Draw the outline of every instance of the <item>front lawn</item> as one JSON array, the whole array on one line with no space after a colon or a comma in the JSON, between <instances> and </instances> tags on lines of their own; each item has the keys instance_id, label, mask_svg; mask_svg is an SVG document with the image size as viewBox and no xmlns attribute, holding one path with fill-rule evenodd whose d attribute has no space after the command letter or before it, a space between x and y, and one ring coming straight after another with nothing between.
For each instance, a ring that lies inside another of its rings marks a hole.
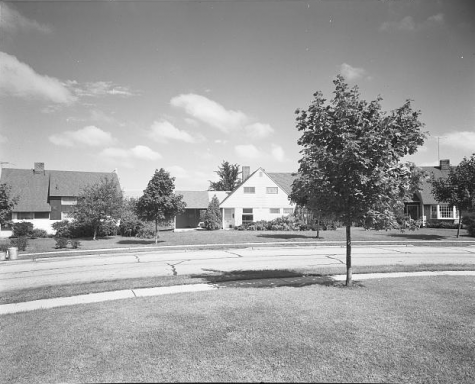
<instances>
[{"instance_id":1,"label":"front lawn","mask_svg":"<svg viewBox=\"0 0 475 384\"><path fill-rule=\"evenodd\" d=\"M345 231L342 227L336 230L321 231L318 240L315 231L242 231L232 230L208 231L204 230L179 232L167 231L160 232L160 236L157 246L173 246L177 247L191 245L197 247L223 244L231 246L238 246L253 243L264 244L302 242L321 242L334 241L345 242ZM352 241L388 241L402 244L413 241L449 241L454 244L472 241L475 245L475 238L467 236L467 231L462 229L460 238L456 238L456 229L423 228L415 231L407 231L403 233L397 230L383 231L366 230L354 227L352 231ZM154 240L117 236L99 239L95 241L90 238L86 239L79 239L80 243L78 250L85 250L131 248L150 248L156 246ZM56 241L52 238L44 239L29 239L26 251L20 253L20 258L24 258L25 253L37 253L59 251L65 254L73 250L71 248L63 249L55 249Z\"/></svg>"},{"instance_id":2,"label":"front lawn","mask_svg":"<svg viewBox=\"0 0 475 384\"><path fill-rule=\"evenodd\" d=\"M331 382L473 383L475 379L474 357L475 350L473 314L475 310L475 294L472 277L438 277L434 278L399 278L367 281L352 288L337 286L314 285L299 288L285 287L271 289L247 288L225 288L214 291L132 299L1 316L0 343L3 352L0 367L0 382L10 383L51 382L198 382L226 381Z\"/></svg>"}]
</instances>

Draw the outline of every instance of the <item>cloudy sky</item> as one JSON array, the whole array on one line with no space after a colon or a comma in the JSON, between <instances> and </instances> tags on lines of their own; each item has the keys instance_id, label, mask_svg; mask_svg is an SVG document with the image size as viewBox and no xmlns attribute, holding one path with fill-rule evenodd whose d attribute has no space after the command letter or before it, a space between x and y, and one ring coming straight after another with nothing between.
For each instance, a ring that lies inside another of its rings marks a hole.
<instances>
[{"instance_id":1,"label":"cloudy sky","mask_svg":"<svg viewBox=\"0 0 475 384\"><path fill-rule=\"evenodd\" d=\"M237 0L193 1L65 1L0 2L0 157L3 167L32 168L34 162L44 162L46 169L92 171L118 171L122 187L129 195L140 195L156 169L163 168L174 176L177 189L207 189L210 180L216 180L215 171L223 160L273 172L289 172L298 170L299 149L294 110L308 107L314 92L321 90L327 98L332 98L333 80L339 72L352 85L358 85L364 99L373 100L379 93L383 98L383 108L389 110L399 107L409 98L414 100L413 107L422 111L421 119L430 135L417 154L408 159L419 165L436 165L439 158L449 158L454 165L475 151L475 4L473 0L323 1L241 1Z\"/></svg>"}]
</instances>

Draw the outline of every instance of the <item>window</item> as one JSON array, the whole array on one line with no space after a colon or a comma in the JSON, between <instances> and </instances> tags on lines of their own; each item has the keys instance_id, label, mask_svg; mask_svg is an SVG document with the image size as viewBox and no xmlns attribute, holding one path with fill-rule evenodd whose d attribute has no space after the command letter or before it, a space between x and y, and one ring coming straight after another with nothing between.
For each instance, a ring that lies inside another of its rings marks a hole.
<instances>
[{"instance_id":1,"label":"window","mask_svg":"<svg viewBox=\"0 0 475 384\"><path fill-rule=\"evenodd\" d=\"M34 218L37 219L49 219L49 212L35 212L34 214Z\"/></svg>"},{"instance_id":2,"label":"window","mask_svg":"<svg viewBox=\"0 0 475 384\"><path fill-rule=\"evenodd\" d=\"M436 205L432 205L431 208L431 218L433 219L437 219L438 216L437 207Z\"/></svg>"},{"instance_id":3,"label":"window","mask_svg":"<svg viewBox=\"0 0 475 384\"><path fill-rule=\"evenodd\" d=\"M251 208L243 208L242 220L242 224L248 224L253 222L253 209Z\"/></svg>"},{"instance_id":4,"label":"window","mask_svg":"<svg viewBox=\"0 0 475 384\"><path fill-rule=\"evenodd\" d=\"M278 194L278 188L276 187L267 187L266 189L266 193L269 194Z\"/></svg>"},{"instance_id":5,"label":"window","mask_svg":"<svg viewBox=\"0 0 475 384\"><path fill-rule=\"evenodd\" d=\"M71 213L72 212L61 212L61 220L67 220L72 218Z\"/></svg>"},{"instance_id":6,"label":"window","mask_svg":"<svg viewBox=\"0 0 475 384\"><path fill-rule=\"evenodd\" d=\"M64 205L76 205L77 203L77 198L75 197L61 197L61 204Z\"/></svg>"},{"instance_id":7,"label":"window","mask_svg":"<svg viewBox=\"0 0 475 384\"><path fill-rule=\"evenodd\" d=\"M280 208L270 208L270 213L273 214L280 214Z\"/></svg>"},{"instance_id":8,"label":"window","mask_svg":"<svg viewBox=\"0 0 475 384\"><path fill-rule=\"evenodd\" d=\"M286 214L292 214L294 210L292 209L294 208L283 208L283 213Z\"/></svg>"},{"instance_id":9,"label":"window","mask_svg":"<svg viewBox=\"0 0 475 384\"><path fill-rule=\"evenodd\" d=\"M29 220L33 219L33 212L18 212L17 215L17 219L20 220Z\"/></svg>"},{"instance_id":10,"label":"window","mask_svg":"<svg viewBox=\"0 0 475 384\"><path fill-rule=\"evenodd\" d=\"M244 187L244 193L247 194L255 194L255 187Z\"/></svg>"},{"instance_id":11,"label":"window","mask_svg":"<svg viewBox=\"0 0 475 384\"><path fill-rule=\"evenodd\" d=\"M454 217L453 212L453 207L452 207L448 205L439 205L439 208L440 218L452 218Z\"/></svg>"}]
</instances>

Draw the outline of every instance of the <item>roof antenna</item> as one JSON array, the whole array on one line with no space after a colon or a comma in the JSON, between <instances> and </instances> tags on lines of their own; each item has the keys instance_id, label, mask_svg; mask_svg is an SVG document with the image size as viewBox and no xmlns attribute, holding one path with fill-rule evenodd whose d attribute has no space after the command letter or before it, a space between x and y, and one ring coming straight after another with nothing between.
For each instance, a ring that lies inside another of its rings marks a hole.
<instances>
[{"instance_id":1,"label":"roof antenna","mask_svg":"<svg viewBox=\"0 0 475 384\"><path fill-rule=\"evenodd\" d=\"M446 138L443 136L436 136L437 140L437 146L438 152L437 150L438 156L438 160L440 163L440 139L442 138Z\"/></svg>"}]
</instances>

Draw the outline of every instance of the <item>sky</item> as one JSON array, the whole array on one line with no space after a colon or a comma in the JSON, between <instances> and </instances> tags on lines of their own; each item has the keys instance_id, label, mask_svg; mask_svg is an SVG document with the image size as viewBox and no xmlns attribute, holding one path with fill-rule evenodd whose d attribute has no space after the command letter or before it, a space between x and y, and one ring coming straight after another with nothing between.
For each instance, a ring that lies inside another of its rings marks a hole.
<instances>
[{"instance_id":1,"label":"sky","mask_svg":"<svg viewBox=\"0 0 475 384\"><path fill-rule=\"evenodd\" d=\"M471 0L378 0L250 1L231 0L199 1L8 1L0 3L0 161L3 168L30 169L35 162L45 162L45 169L108 172L117 170L123 191L130 196L140 196L157 169L163 168L175 178L176 190L207 190L210 181L217 181L216 171L223 161L251 167L251 172L262 166L267 172L296 172L300 156L295 109L308 108L318 90L331 100L336 76L342 74L350 86L358 86L363 99L370 101L381 95L383 110L390 111L403 105L406 99L411 99L413 108L421 111L421 119L429 136L417 153L404 159L420 166L437 165L440 159L449 159L454 165L475 152L475 2Z\"/></svg>"}]
</instances>

